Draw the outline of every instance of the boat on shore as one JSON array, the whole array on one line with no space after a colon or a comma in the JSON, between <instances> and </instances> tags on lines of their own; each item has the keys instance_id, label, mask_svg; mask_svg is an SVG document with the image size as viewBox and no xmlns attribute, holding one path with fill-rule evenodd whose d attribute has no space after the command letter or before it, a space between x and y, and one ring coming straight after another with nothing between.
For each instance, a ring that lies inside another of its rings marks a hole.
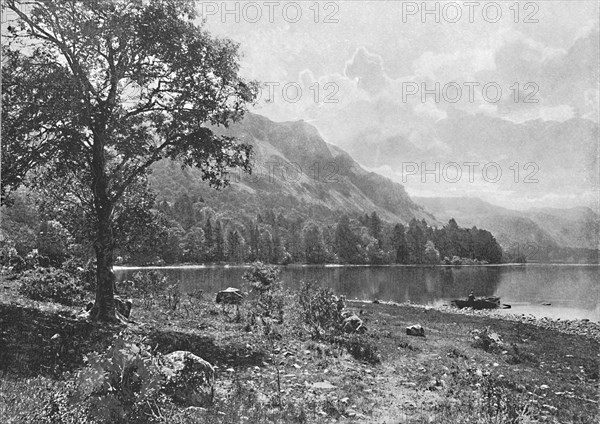
<instances>
[{"instance_id":1,"label":"boat on shore","mask_svg":"<svg viewBox=\"0 0 600 424\"><path fill-rule=\"evenodd\" d=\"M472 300L466 300L456 299L451 302L452 306L459 308L465 308L469 307L475 309L496 309L500 307L500 297L492 296L488 297L479 297Z\"/></svg>"}]
</instances>

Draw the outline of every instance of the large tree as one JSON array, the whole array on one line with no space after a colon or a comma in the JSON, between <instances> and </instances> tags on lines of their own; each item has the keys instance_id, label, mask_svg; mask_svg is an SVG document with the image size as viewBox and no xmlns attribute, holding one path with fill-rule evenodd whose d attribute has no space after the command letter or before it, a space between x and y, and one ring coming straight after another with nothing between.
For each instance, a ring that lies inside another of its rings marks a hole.
<instances>
[{"instance_id":1,"label":"large tree","mask_svg":"<svg viewBox=\"0 0 600 424\"><path fill-rule=\"evenodd\" d=\"M249 170L251 147L237 142L232 138L215 134L211 128L224 126L243 117L247 104L256 98L256 84L244 81L239 75L238 46L230 40L213 38L196 23L195 1L189 0L41 0L35 1L3 0L2 5L18 17L3 34L2 101L2 144L3 194L21 182L25 173L36 166L56 167L76 178L85 186L92 200L91 218L94 224L94 249L97 261L97 292L91 318L101 320L116 320L112 279L114 240L113 232L115 209L132 186L144 179L151 165L162 158L170 158L200 169L204 179L217 189L227 183L227 170L234 166Z\"/></svg>"}]
</instances>

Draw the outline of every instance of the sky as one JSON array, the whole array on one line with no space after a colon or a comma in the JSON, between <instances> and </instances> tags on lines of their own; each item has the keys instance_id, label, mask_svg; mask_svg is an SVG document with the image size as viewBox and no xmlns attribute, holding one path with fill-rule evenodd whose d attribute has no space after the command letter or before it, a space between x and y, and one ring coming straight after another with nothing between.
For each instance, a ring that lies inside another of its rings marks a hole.
<instances>
[{"instance_id":1,"label":"sky","mask_svg":"<svg viewBox=\"0 0 600 424\"><path fill-rule=\"evenodd\" d=\"M252 110L275 121L304 120L316 126L323 138L349 152L361 165L403 184L412 196L475 196L509 208L588 206L598 209L599 2L566 0L441 2L435 1L312 1L198 2L203 27L215 35L239 41L243 76L263 82L260 100ZM503 177L497 182L494 171L500 170Z\"/></svg>"}]
</instances>

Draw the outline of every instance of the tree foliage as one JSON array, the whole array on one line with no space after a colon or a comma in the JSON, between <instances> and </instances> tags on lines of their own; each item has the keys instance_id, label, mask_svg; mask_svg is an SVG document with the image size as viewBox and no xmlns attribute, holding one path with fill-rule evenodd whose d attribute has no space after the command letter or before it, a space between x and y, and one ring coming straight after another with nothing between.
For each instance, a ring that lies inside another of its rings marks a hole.
<instances>
[{"instance_id":1,"label":"tree foliage","mask_svg":"<svg viewBox=\"0 0 600 424\"><path fill-rule=\"evenodd\" d=\"M164 0L151 2L140 0L68 0L57 2L50 0L30 1L31 11L24 14L19 0L4 0L2 6L19 17L3 34L2 99L3 139L2 148L2 199L23 182L28 171L43 165L53 175L76 180L84 191L82 197L73 192L74 202L89 203L93 225L93 244L98 264L98 291L96 297L95 316L100 319L114 318L111 270L115 245L115 209L133 185L141 183L152 164L163 158L173 159L184 165L200 168L203 179L218 188L227 184L226 175L231 166L249 170L251 146L237 143L233 138L215 134L212 128L226 125L243 117L247 103L254 101L257 84L245 82L239 75L238 46L230 40L214 38L195 23L195 2L188 0Z\"/></svg>"}]
</instances>

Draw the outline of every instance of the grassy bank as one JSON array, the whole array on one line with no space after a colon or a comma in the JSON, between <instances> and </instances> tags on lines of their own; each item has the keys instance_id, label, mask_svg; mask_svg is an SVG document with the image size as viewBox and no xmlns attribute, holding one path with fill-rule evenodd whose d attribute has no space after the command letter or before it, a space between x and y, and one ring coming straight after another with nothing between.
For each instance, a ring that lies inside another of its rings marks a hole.
<instances>
[{"instance_id":1,"label":"grassy bank","mask_svg":"<svg viewBox=\"0 0 600 424\"><path fill-rule=\"evenodd\" d=\"M302 322L302 313L295 298L288 295L283 324L277 326L273 337L266 338L257 326L251 326L244 306L238 312L214 304L214 294L207 294L201 299L184 296L174 309L166 298L145 302L135 298L130 325L104 327L79 318L80 308L26 299L17 292L19 279L3 282L0 297L0 422L86 422L86 400L74 396L74 376L85 365L83 357L93 351L102 352L113 342L115 336L143 341L157 355L179 350L191 351L217 367L214 402L205 408L181 406L167 401L156 406L153 420L172 423L203 422L276 422L497 423L520 422L597 423L600 347L596 337L566 333L553 328L481 315L455 313L406 305L353 302L346 306L362 319L368 330L358 341L360 349L328 339L313 339ZM419 323L425 330L425 337L406 336L405 326ZM489 344L489 336L498 341L497 334L502 342Z\"/></svg>"}]
</instances>

